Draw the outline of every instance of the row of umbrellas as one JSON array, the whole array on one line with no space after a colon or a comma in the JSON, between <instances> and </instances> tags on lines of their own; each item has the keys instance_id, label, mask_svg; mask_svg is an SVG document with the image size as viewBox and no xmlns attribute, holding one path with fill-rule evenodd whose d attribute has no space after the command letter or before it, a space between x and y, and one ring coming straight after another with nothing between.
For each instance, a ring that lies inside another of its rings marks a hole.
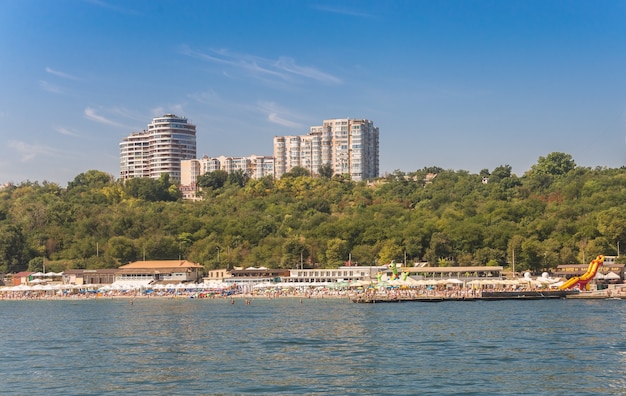
<instances>
[{"instance_id":1,"label":"row of umbrellas","mask_svg":"<svg viewBox=\"0 0 626 396\"><path fill-rule=\"evenodd\" d=\"M130 283L119 284L114 283L110 285L106 285L99 288L99 291L110 291L133 290L159 290L163 291L170 290L187 290L191 291L212 290L223 290L229 288L230 286L222 282L209 282L205 283L190 283L168 284L160 284L152 285L137 283L136 284Z\"/></svg>"},{"instance_id":2,"label":"row of umbrellas","mask_svg":"<svg viewBox=\"0 0 626 396\"><path fill-rule=\"evenodd\" d=\"M124 284L96 285L49 284L19 285L0 288L0 292L11 292L15 291L19 292L30 291L47 291L70 290L88 290L105 292L110 291L139 290L222 290L231 287L227 284L219 282L210 282L208 283L198 283L162 284L153 285L139 284Z\"/></svg>"},{"instance_id":3,"label":"row of umbrellas","mask_svg":"<svg viewBox=\"0 0 626 396\"><path fill-rule=\"evenodd\" d=\"M530 285L535 286L553 284L558 280L544 278L532 279L523 278L507 280L503 279L481 279L465 281L454 278L444 279L426 279L416 280L410 277L404 280L400 279L389 280L378 282L375 280L360 280L349 282L343 281L337 282L307 283L271 282L261 283L254 286L255 289L278 288L322 287L335 288L367 287L372 286L376 287L397 286L415 287L422 286L454 285L479 286L505 286Z\"/></svg>"},{"instance_id":4,"label":"row of umbrellas","mask_svg":"<svg viewBox=\"0 0 626 396\"><path fill-rule=\"evenodd\" d=\"M45 273L41 272L37 272L30 275L34 278L47 277L45 278L59 277L63 275L62 271L58 273L54 272L47 272Z\"/></svg>"},{"instance_id":5,"label":"row of umbrellas","mask_svg":"<svg viewBox=\"0 0 626 396\"><path fill-rule=\"evenodd\" d=\"M619 275L611 271L606 274L602 274L602 273L598 271L595 276L594 278L596 279L603 280L620 280L621 278Z\"/></svg>"}]
</instances>

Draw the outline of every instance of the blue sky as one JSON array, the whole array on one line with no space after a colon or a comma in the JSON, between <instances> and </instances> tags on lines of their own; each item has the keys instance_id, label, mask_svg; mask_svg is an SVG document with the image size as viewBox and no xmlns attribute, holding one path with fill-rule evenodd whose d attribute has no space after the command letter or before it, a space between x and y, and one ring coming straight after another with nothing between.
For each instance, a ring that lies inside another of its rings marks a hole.
<instances>
[{"instance_id":1,"label":"blue sky","mask_svg":"<svg viewBox=\"0 0 626 396\"><path fill-rule=\"evenodd\" d=\"M380 127L380 174L398 169L407 173L429 166L474 172L507 164L520 176L543 156L555 151L570 153L579 166L618 168L626 164L626 1L531 0L489 1L381 1L167 0L3 0L0 16L0 182L49 181L65 185L80 173L95 169L119 176L119 141L128 134L144 129L153 117L169 112L184 116L197 126L198 156L272 155L272 140L275 135L306 134L309 127L330 118L368 118Z\"/></svg>"}]
</instances>

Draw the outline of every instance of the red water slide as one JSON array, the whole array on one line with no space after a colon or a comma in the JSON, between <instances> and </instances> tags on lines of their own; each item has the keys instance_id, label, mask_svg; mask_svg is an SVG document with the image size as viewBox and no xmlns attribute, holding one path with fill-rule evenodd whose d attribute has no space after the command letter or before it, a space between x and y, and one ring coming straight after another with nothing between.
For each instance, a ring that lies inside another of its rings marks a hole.
<instances>
[{"instance_id":1,"label":"red water slide","mask_svg":"<svg viewBox=\"0 0 626 396\"><path fill-rule=\"evenodd\" d=\"M602 266L604 262L604 255L599 255L596 259L591 262L587 270L584 274L579 277L575 276L569 279L563 284L559 286L559 290L564 290L573 288L574 286L578 284L580 290L583 290L588 282L595 276L600 266Z\"/></svg>"}]
</instances>

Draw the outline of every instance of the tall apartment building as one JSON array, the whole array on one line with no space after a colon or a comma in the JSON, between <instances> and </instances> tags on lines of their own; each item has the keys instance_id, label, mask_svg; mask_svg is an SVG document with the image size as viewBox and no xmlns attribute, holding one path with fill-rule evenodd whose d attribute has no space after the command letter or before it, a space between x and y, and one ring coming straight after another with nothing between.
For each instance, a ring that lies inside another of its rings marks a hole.
<instances>
[{"instance_id":1,"label":"tall apartment building","mask_svg":"<svg viewBox=\"0 0 626 396\"><path fill-rule=\"evenodd\" d=\"M274 138L275 177L279 178L296 166L308 169L312 175L317 174L320 167L326 164L330 164L335 174L348 174L352 180L359 181L379 177L379 128L374 126L373 122L365 119L351 119L347 118L324 120L322 126L311 126L308 135L292 136L278 136Z\"/></svg>"},{"instance_id":2,"label":"tall apartment building","mask_svg":"<svg viewBox=\"0 0 626 396\"><path fill-rule=\"evenodd\" d=\"M188 122L186 118L177 116L173 114L166 114L161 117L154 117L147 130L136 132L124 138L120 144L120 176L123 180L133 178L142 177L159 178L161 174L167 173L173 181L181 181L181 161L196 158L196 126Z\"/></svg>"}]
</instances>

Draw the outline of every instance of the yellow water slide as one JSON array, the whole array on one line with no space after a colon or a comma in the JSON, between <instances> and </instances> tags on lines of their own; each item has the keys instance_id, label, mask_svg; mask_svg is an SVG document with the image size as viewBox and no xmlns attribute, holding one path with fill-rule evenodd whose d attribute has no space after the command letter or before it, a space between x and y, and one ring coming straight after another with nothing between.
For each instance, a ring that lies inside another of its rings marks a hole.
<instances>
[{"instance_id":1,"label":"yellow water slide","mask_svg":"<svg viewBox=\"0 0 626 396\"><path fill-rule=\"evenodd\" d=\"M564 290L572 288L577 284L581 284L581 290L585 284L595 276L597 272L599 267L603 265L604 259L604 255L599 255L596 259L591 262L587 270L584 274L579 277L574 276L568 280L563 284L559 286L559 290Z\"/></svg>"}]
</instances>

